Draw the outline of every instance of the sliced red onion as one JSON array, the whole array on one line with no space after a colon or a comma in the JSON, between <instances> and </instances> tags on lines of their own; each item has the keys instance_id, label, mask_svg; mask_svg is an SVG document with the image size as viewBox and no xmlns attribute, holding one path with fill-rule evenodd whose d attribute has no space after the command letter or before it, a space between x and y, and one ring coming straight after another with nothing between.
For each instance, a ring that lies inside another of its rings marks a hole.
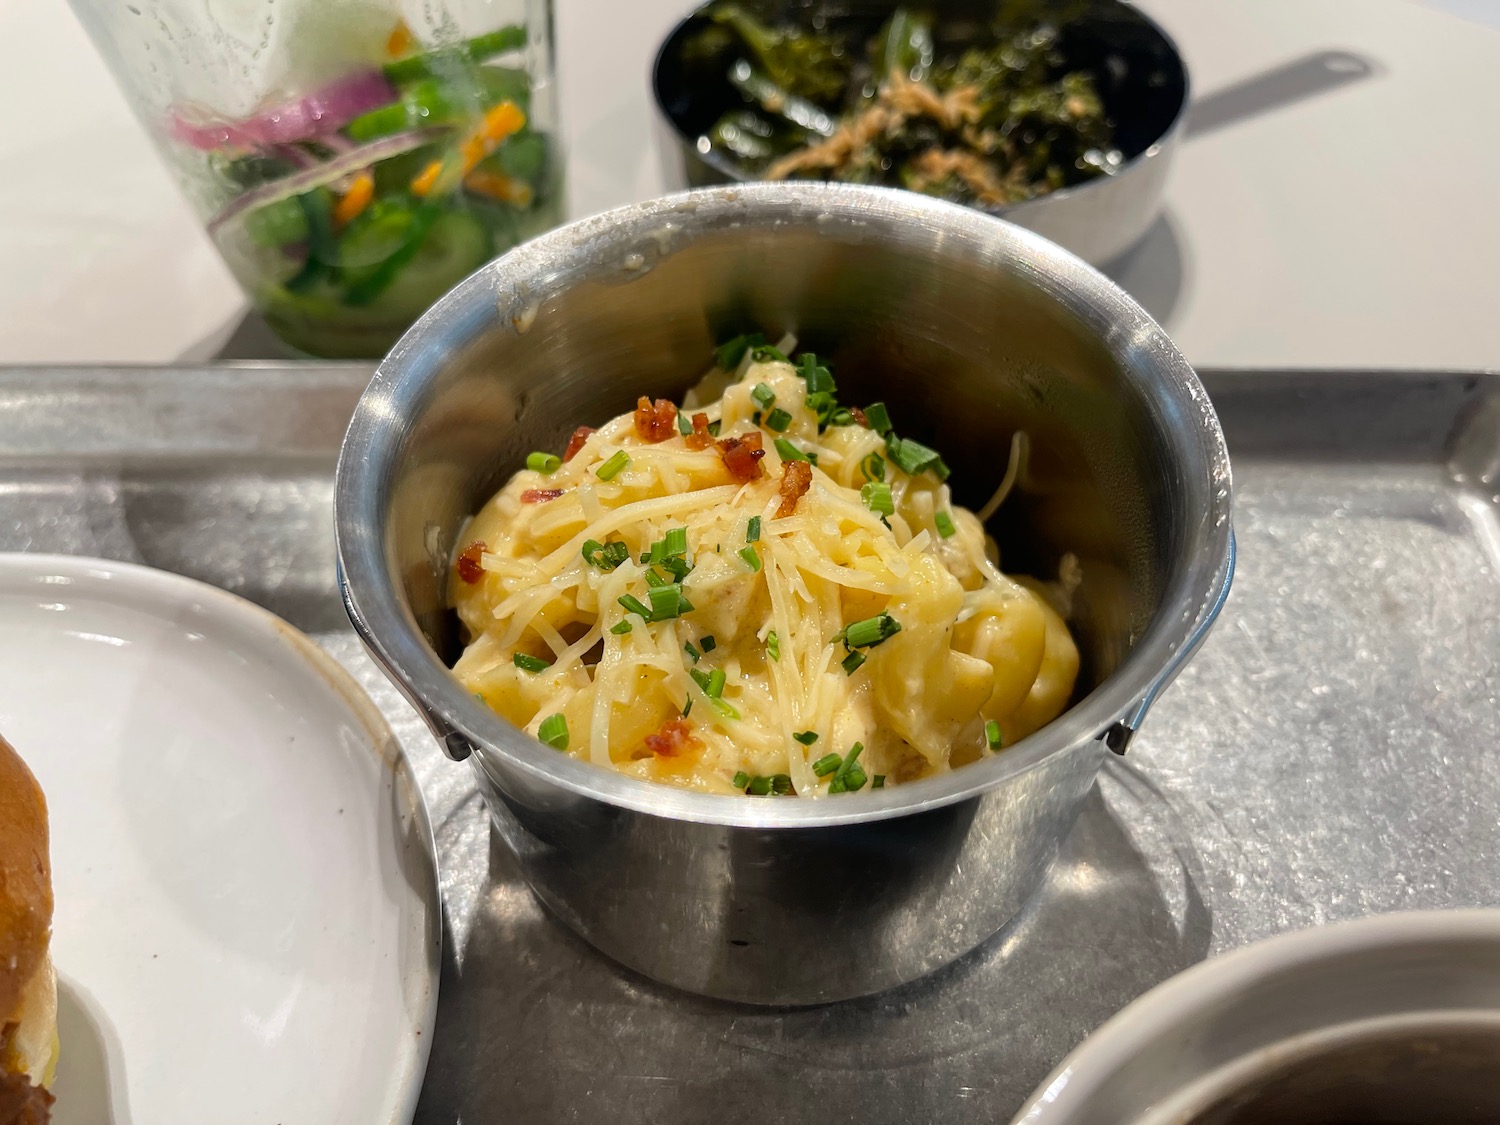
<instances>
[{"instance_id":1,"label":"sliced red onion","mask_svg":"<svg viewBox=\"0 0 1500 1125\"><path fill-rule=\"evenodd\" d=\"M395 134L379 139L337 156L313 168L303 170L259 186L236 197L208 222L207 229L211 236L227 222L245 212L307 192L363 170L374 164L428 144L445 132L441 129L429 129Z\"/></svg>"},{"instance_id":2,"label":"sliced red onion","mask_svg":"<svg viewBox=\"0 0 1500 1125\"><path fill-rule=\"evenodd\" d=\"M397 96L395 89L380 71L370 70L348 75L296 100L262 112L242 121L226 122L220 121L192 122L175 107L169 114L169 133L178 141L208 152L224 147L261 147L313 139L334 132L359 115L394 101Z\"/></svg>"}]
</instances>

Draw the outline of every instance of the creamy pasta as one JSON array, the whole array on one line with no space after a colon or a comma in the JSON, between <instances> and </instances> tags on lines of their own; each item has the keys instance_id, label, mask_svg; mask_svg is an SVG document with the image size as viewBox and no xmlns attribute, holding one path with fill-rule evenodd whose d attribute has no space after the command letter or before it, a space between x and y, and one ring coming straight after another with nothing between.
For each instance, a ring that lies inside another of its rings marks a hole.
<instances>
[{"instance_id":1,"label":"creamy pasta","mask_svg":"<svg viewBox=\"0 0 1500 1125\"><path fill-rule=\"evenodd\" d=\"M718 350L719 366L696 390L702 407L642 399L637 411L575 434L565 458L537 453L475 516L459 541L450 592L468 641L454 674L493 710L561 752L637 777L713 792L814 796L905 783L1000 751L1061 713L1073 690L1079 655L1065 623L1036 583L1002 574L996 549L976 515L951 503L945 465L933 450L897 435L880 403L861 411L840 406L827 364L742 338Z\"/></svg>"}]
</instances>

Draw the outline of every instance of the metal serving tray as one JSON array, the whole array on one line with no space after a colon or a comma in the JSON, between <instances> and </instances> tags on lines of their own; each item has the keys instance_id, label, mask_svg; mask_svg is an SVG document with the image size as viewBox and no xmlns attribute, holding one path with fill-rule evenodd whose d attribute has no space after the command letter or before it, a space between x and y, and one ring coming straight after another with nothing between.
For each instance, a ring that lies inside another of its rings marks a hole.
<instances>
[{"instance_id":1,"label":"metal serving tray","mask_svg":"<svg viewBox=\"0 0 1500 1125\"><path fill-rule=\"evenodd\" d=\"M1007 1122L1045 1073L1092 1028L1151 985L1206 956L1282 930L1387 910L1500 904L1500 377L1464 374L1241 372L1207 373L1234 456L1240 570L1225 614L1199 656L1157 707L1127 757L1111 762L1038 898L1009 929L937 976L876 998L785 1012L730 1006L675 993L614 967L542 914L492 835L468 768L446 760L409 708L360 652L335 593L330 513L334 454L368 367L255 365L201 369L0 370L0 549L104 555L182 572L254 599L306 630L352 671L390 718L413 760L436 829L448 923L440 1008L418 1122Z\"/></svg>"}]
</instances>

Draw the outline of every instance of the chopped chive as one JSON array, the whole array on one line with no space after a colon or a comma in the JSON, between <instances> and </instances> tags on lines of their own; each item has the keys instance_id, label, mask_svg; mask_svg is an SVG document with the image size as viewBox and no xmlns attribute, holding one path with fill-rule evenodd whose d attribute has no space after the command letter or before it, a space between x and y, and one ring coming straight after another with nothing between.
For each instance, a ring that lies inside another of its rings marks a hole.
<instances>
[{"instance_id":1,"label":"chopped chive","mask_svg":"<svg viewBox=\"0 0 1500 1125\"><path fill-rule=\"evenodd\" d=\"M846 426L852 424L853 420L852 412L848 408L837 407L830 414L828 418L828 424L834 426Z\"/></svg>"},{"instance_id":2,"label":"chopped chive","mask_svg":"<svg viewBox=\"0 0 1500 1125\"><path fill-rule=\"evenodd\" d=\"M888 516L894 514L894 504L890 486L882 482L870 481L863 485L860 493L862 502L867 509L882 516Z\"/></svg>"},{"instance_id":3,"label":"chopped chive","mask_svg":"<svg viewBox=\"0 0 1500 1125\"><path fill-rule=\"evenodd\" d=\"M808 730L800 732L794 733L792 737L797 741L805 746L809 746L818 741L819 736L817 732L812 730Z\"/></svg>"},{"instance_id":4,"label":"chopped chive","mask_svg":"<svg viewBox=\"0 0 1500 1125\"><path fill-rule=\"evenodd\" d=\"M528 454L526 461L526 468L545 474L550 474L556 471L562 464L561 458L553 454L538 451Z\"/></svg>"},{"instance_id":5,"label":"chopped chive","mask_svg":"<svg viewBox=\"0 0 1500 1125\"><path fill-rule=\"evenodd\" d=\"M760 426L762 422L762 412L758 410L753 412L751 418L752 424L756 426Z\"/></svg>"},{"instance_id":6,"label":"chopped chive","mask_svg":"<svg viewBox=\"0 0 1500 1125\"><path fill-rule=\"evenodd\" d=\"M863 770L855 764L863 749L862 743L856 741L835 772L829 787L829 793L856 791L864 785L867 779Z\"/></svg>"},{"instance_id":7,"label":"chopped chive","mask_svg":"<svg viewBox=\"0 0 1500 1125\"><path fill-rule=\"evenodd\" d=\"M872 789L880 789L885 787L886 775L880 774L876 774L871 783Z\"/></svg>"},{"instance_id":8,"label":"chopped chive","mask_svg":"<svg viewBox=\"0 0 1500 1125\"><path fill-rule=\"evenodd\" d=\"M757 572L761 569L762 563L754 545L743 547L738 553L739 557L745 562L752 572Z\"/></svg>"},{"instance_id":9,"label":"chopped chive","mask_svg":"<svg viewBox=\"0 0 1500 1125\"><path fill-rule=\"evenodd\" d=\"M680 595L679 602L679 616L689 613L694 611L695 607L690 601L684 592Z\"/></svg>"},{"instance_id":10,"label":"chopped chive","mask_svg":"<svg viewBox=\"0 0 1500 1125\"><path fill-rule=\"evenodd\" d=\"M845 628L842 634L842 638L847 647L852 649L873 647L899 632L901 628L899 622L888 614L881 614L874 617L852 623Z\"/></svg>"},{"instance_id":11,"label":"chopped chive","mask_svg":"<svg viewBox=\"0 0 1500 1125\"><path fill-rule=\"evenodd\" d=\"M1002 733L999 722L993 719L986 722L985 727L985 734L988 747L992 751L1001 749L1003 745Z\"/></svg>"},{"instance_id":12,"label":"chopped chive","mask_svg":"<svg viewBox=\"0 0 1500 1125\"><path fill-rule=\"evenodd\" d=\"M518 652L513 655L513 664L518 668L531 673L540 673L551 666L551 662L522 652Z\"/></svg>"},{"instance_id":13,"label":"chopped chive","mask_svg":"<svg viewBox=\"0 0 1500 1125\"><path fill-rule=\"evenodd\" d=\"M814 466L818 466L818 453L809 451L807 455L807 460Z\"/></svg>"},{"instance_id":14,"label":"chopped chive","mask_svg":"<svg viewBox=\"0 0 1500 1125\"><path fill-rule=\"evenodd\" d=\"M602 465L595 470L596 477L602 481L608 481L630 464L630 458L624 449L617 451Z\"/></svg>"},{"instance_id":15,"label":"chopped chive","mask_svg":"<svg viewBox=\"0 0 1500 1125\"><path fill-rule=\"evenodd\" d=\"M842 764L842 756L836 753L829 753L817 760L811 767L816 776L821 777L827 776L836 772Z\"/></svg>"},{"instance_id":16,"label":"chopped chive","mask_svg":"<svg viewBox=\"0 0 1500 1125\"><path fill-rule=\"evenodd\" d=\"M737 771L734 775L731 781L732 786L743 791L748 785L750 781L750 776L743 771Z\"/></svg>"},{"instance_id":17,"label":"chopped chive","mask_svg":"<svg viewBox=\"0 0 1500 1125\"><path fill-rule=\"evenodd\" d=\"M752 359L756 362L763 363L772 361L786 363L790 363L789 358L776 347L766 344L762 344L753 348Z\"/></svg>"},{"instance_id":18,"label":"chopped chive","mask_svg":"<svg viewBox=\"0 0 1500 1125\"><path fill-rule=\"evenodd\" d=\"M717 438L721 433L722 420L715 420L708 423L707 428L707 432L712 436Z\"/></svg>"},{"instance_id":19,"label":"chopped chive","mask_svg":"<svg viewBox=\"0 0 1500 1125\"><path fill-rule=\"evenodd\" d=\"M764 423L767 428L776 432L785 432L792 423L792 416L786 411L778 407L772 410L766 415Z\"/></svg>"},{"instance_id":20,"label":"chopped chive","mask_svg":"<svg viewBox=\"0 0 1500 1125\"><path fill-rule=\"evenodd\" d=\"M715 638L711 635L705 635L699 640L704 653L712 652L716 647L717 643Z\"/></svg>"},{"instance_id":21,"label":"chopped chive","mask_svg":"<svg viewBox=\"0 0 1500 1125\"><path fill-rule=\"evenodd\" d=\"M784 438L775 438L774 445L779 455L783 461L812 461L809 455L798 449L788 440Z\"/></svg>"},{"instance_id":22,"label":"chopped chive","mask_svg":"<svg viewBox=\"0 0 1500 1125\"><path fill-rule=\"evenodd\" d=\"M714 351L715 363L720 370L731 373L739 364L747 350L765 344L765 336L759 333L739 335L716 347Z\"/></svg>"},{"instance_id":23,"label":"chopped chive","mask_svg":"<svg viewBox=\"0 0 1500 1125\"><path fill-rule=\"evenodd\" d=\"M946 480L949 475L949 469L936 451L912 439L902 439L893 434L887 434L887 454L901 469L910 475L914 476L930 468L940 481Z\"/></svg>"},{"instance_id":24,"label":"chopped chive","mask_svg":"<svg viewBox=\"0 0 1500 1125\"><path fill-rule=\"evenodd\" d=\"M761 516L755 516L750 518L747 525L746 539L747 543L753 543L760 540L762 520Z\"/></svg>"},{"instance_id":25,"label":"chopped chive","mask_svg":"<svg viewBox=\"0 0 1500 1125\"><path fill-rule=\"evenodd\" d=\"M563 714L559 713L547 717L539 724L537 737L540 741L560 751L565 751L568 745L569 737L566 719Z\"/></svg>"},{"instance_id":26,"label":"chopped chive","mask_svg":"<svg viewBox=\"0 0 1500 1125\"><path fill-rule=\"evenodd\" d=\"M661 576L653 569L647 569L644 573L644 578L649 588L656 589L663 587L669 584L666 579Z\"/></svg>"},{"instance_id":27,"label":"chopped chive","mask_svg":"<svg viewBox=\"0 0 1500 1125\"><path fill-rule=\"evenodd\" d=\"M766 383L759 383L751 392L751 399L763 410L770 410L776 399L776 395L772 388Z\"/></svg>"},{"instance_id":28,"label":"chopped chive","mask_svg":"<svg viewBox=\"0 0 1500 1125\"><path fill-rule=\"evenodd\" d=\"M651 611L642 603L632 595L619 596L618 603L629 612L637 614L647 621L651 621Z\"/></svg>"},{"instance_id":29,"label":"chopped chive","mask_svg":"<svg viewBox=\"0 0 1500 1125\"><path fill-rule=\"evenodd\" d=\"M767 648L772 660L779 662L780 654L779 638L777 632L773 630L768 633L767 640Z\"/></svg>"},{"instance_id":30,"label":"chopped chive","mask_svg":"<svg viewBox=\"0 0 1500 1125\"><path fill-rule=\"evenodd\" d=\"M664 545L664 557L670 558L684 556L687 551L687 528L683 526L669 529L666 533L663 540Z\"/></svg>"},{"instance_id":31,"label":"chopped chive","mask_svg":"<svg viewBox=\"0 0 1500 1125\"><path fill-rule=\"evenodd\" d=\"M693 680L706 695L711 678L708 673L698 669L689 669L690 676Z\"/></svg>"},{"instance_id":32,"label":"chopped chive","mask_svg":"<svg viewBox=\"0 0 1500 1125\"><path fill-rule=\"evenodd\" d=\"M707 685L704 689L706 695L712 699L721 699L727 680L726 673L721 669L715 669L710 672Z\"/></svg>"},{"instance_id":33,"label":"chopped chive","mask_svg":"<svg viewBox=\"0 0 1500 1125\"><path fill-rule=\"evenodd\" d=\"M865 653L857 650L850 652L842 662L843 669L847 674L852 676L862 665L867 658Z\"/></svg>"},{"instance_id":34,"label":"chopped chive","mask_svg":"<svg viewBox=\"0 0 1500 1125\"><path fill-rule=\"evenodd\" d=\"M947 511L940 510L935 513L934 522L939 535L944 539L952 537L957 532L952 519Z\"/></svg>"},{"instance_id":35,"label":"chopped chive","mask_svg":"<svg viewBox=\"0 0 1500 1125\"><path fill-rule=\"evenodd\" d=\"M581 554L586 563L605 571L612 571L629 559L629 549L623 542L615 541L601 544L597 540L589 539L583 545Z\"/></svg>"},{"instance_id":36,"label":"chopped chive","mask_svg":"<svg viewBox=\"0 0 1500 1125\"><path fill-rule=\"evenodd\" d=\"M881 402L875 402L866 407L864 413L871 429L882 436L890 432L892 425L885 404Z\"/></svg>"},{"instance_id":37,"label":"chopped chive","mask_svg":"<svg viewBox=\"0 0 1500 1125\"><path fill-rule=\"evenodd\" d=\"M651 607L650 618L654 621L662 621L677 617L684 613L681 587L675 583L649 588L648 595Z\"/></svg>"},{"instance_id":38,"label":"chopped chive","mask_svg":"<svg viewBox=\"0 0 1500 1125\"><path fill-rule=\"evenodd\" d=\"M718 713L725 718L738 720L740 716L739 712L728 702L720 698L710 698L709 702Z\"/></svg>"},{"instance_id":39,"label":"chopped chive","mask_svg":"<svg viewBox=\"0 0 1500 1125\"><path fill-rule=\"evenodd\" d=\"M626 617L610 628L610 632L615 635L625 635L630 633L633 627L632 622Z\"/></svg>"},{"instance_id":40,"label":"chopped chive","mask_svg":"<svg viewBox=\"0 0 1500 1125\"><path fill-rule=\"evenodd\" d=\"M693 705L693 701L691 697L688 697L685 703L685 705L681 713L683 717L689 716Z\"/></svg>"},{"instance_id":41,"label":"chopped chive","mask_svg":"<svg viewBox=\"0 0 1500 1125\"><path fill-rule=\"evenodd\" d=\"M685 413L678 411L678 425L679 433L684 436L690 435L693 432L691 423Z\"/></svg>"},{"instance_id":42,"label":"chopped chive","mask_svg":"<svg viewBox=\"0 0 1500 1125\"><path fill-rule=\"evenodd\" d=\"M700 659L700 654L697 648L693 645L691 641L684 643L684 650L686 654L694 664L698 663Z\"/></svg>"},{"instance_id":43,"label":"chopped chive","mask_svg":"<svg viewBox=\"0 0 1500 1125\"><path fill-rule=\"evenodd\" d=\"M770 794L772 786L772 779L767 776L755 776L749 783L746 789L747 794L757 796L766 796Z\"/></svg>"},{"instance_id":44,"label":"chopped chive","mask_svg":"<svg viewBox=\"0 0 1500 1125\"><path fill-rule=\"evenodd\" d=\"M661 561L658 565L669 572L679 582L691 572L693 568L683 557L670 557Z\"/></svg>"},{"instance_id":45,"label":"chopped chive","mask_svg":"<svg viewBox=\"0 0 1500 1125\"><path fill-rule=\"evenodd\" d=\"M809 393L832 393L837 389L829 368L820 362L814 353L806 352L800 356L798 373L806 382Z\"/></svg>"},{"instance_id":46,"label":"chopped chive","mask_svg":"<svg viewBox=\"0 0 1500 1125\"><path fill-rule=\"evenodd\" d=\"M783 773L781 774L772 775L771 780L772 793L776 795L788 795L793 793L793 786L791 776Z\"/></svg>"},{"instance_id":47,"label":"chopped chive","mask_svg":"<svg viewBox=\"0 0 1500 1125\"><path fill-rule=\"evenodd\" d=\"M880 482L885 480L885 459L877 452L872 452L864 458L861 464L861 470L868 481Z\"/></svg>"}]
</instances>

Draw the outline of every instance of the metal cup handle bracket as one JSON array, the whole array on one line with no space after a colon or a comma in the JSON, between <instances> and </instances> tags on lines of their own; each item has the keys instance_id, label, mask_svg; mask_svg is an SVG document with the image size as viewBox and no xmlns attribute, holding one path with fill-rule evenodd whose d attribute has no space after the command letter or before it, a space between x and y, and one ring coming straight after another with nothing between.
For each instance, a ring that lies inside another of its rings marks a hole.
<instances>
[{"instance_id":1,"label":"metal cup handle bracket","mask_svg":"<svg viewBox=\"0 0 1500 1125\"><path fill-rule=\"evenodd\" d=\"M1121 755L1125 754L1132 739L1160 694L1172 683L1185 665L1201 646L1219 615L1229 595L1237 560L1237 543L1231 528L1225 558L1216 578L1213 594L1203 607L1186 642L1181 646L1143 696L1128 714L1105 730L1099 737L1112 752Z\"/></svg>"}]
</instances>

